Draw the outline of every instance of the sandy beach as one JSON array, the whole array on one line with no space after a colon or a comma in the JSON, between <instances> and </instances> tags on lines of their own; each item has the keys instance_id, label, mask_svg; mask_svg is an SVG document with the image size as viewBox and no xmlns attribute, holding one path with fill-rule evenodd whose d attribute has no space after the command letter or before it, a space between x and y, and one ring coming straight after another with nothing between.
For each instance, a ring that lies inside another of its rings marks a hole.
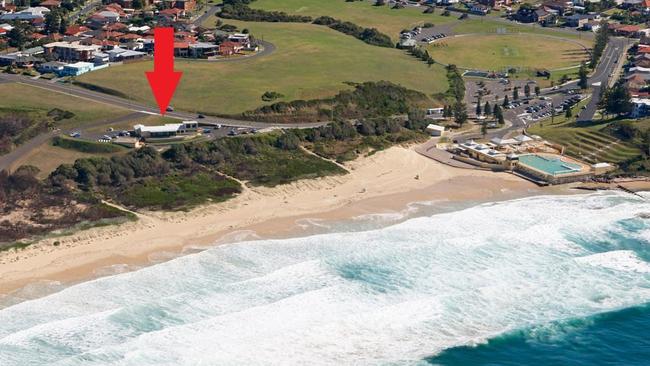
<instances>
[{"instance_id":1,"label":"sandy beach","mask_svg":"<svg viewBox=\"0 0 650 366\"><path fill-rule=\"evenodd\" d=\"M447 166L421 156L411 148L395 147L345 165L351 174L314 180L306 180L273 188L249 187L238 197L224 203L203 206L189 212L146 212L138 214L139 220L119 225L91 229L64 237L45 239L19 251L13 250L0 254L0 293L6 294L37 281L59 281L63 283L79 281L95 277L97 269L117 264L138 265L149 265L153 253L179 253L189 246L204 246L213 245L226 235L246 230L253 232L261 237L284 237L295 233L301 219L339 220L371 213L389 213L403 211L409 203L442 200L451 202L496 200L514 198L547 192L550 188L540 188L511 174L461 169Z\"/></svg>"}]
</instances>

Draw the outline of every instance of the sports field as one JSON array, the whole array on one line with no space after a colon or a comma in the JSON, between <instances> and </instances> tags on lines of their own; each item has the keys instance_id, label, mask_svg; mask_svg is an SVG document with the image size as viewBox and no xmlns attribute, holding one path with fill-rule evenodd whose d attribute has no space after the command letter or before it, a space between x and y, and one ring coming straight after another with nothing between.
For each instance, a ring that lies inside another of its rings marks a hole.
<instances>
[{"instance_id":1,"label":"sports field","mask_svg":"<svg viewBox=\"0 0 650 366\"><path fill-rule=\"evenodd\" d=\"M551 37L529 34L510 34L500 35L493 34L489 35L468 35L445 39L432 44L427 47L430 54L436 61L446 64L455 64L462 67L484 70L499 71L510 67L536 69L559 69L579 65L581 61L586 59L587 55L586 50L579 44L572 41Z\"/></svg>"},{"instance_id":2,"label":"sports field","mask_svg":"<svg viewBox=\"0 0 650 366\"><path fill-rule=\"evenodd\" d=\"M388 6L373 6L370 1L321 0L258 0L251 3L250 7L272 11L281 11L291 14L305 15L314 17L323 16L329 16L354 23L364 27L373 27L397 40L399 33L402 29L409 28L428 22L435 24L449 23L457 20L457 16L444 17L439 14L443 11L436 9L435 14L423 14L425 7L396 9L392 9Z\"/></svg>"},{"instance_id":3,"label":"sports field","mask_svg":"<svg viewBox=\"0 0 650 366\"><path fill-rule=\"evenodd\" d=\"M344 82L357 82L387 80L430 94L446 90L447 84L444 69L440 66L429 66L399 50L368 45L354 38L322 26L305 24L236 22L228 19L227 23L249 29L254 36L273 43L277 48L272 54L233 62L176 61L176 69L185 72L172 102L172 106L183 110L216 114L234 114L255 108L265 104L260 97L267 91L276 91L286 96L281 100L310 99L331 96L348 87ZM142 62L108 68L80 76L79 80L123 92L135 99L153 104L153 100L144 72L153 68L152 62Z\"/></svg>"}]
</instances>

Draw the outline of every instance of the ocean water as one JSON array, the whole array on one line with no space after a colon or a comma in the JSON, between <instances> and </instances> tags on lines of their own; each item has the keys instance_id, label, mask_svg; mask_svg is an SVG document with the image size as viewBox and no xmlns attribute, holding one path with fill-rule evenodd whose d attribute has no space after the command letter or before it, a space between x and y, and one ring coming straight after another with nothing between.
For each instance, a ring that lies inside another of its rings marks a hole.
<instances>
[{"instance_id":1,"label":"ocean water","mask_svg":"<svg viewBox=\"0 0 650 366\"><path fill-rule=\"evenodd\" d=\"M283 240L260 240L224 245L156 265L75 285L43 297L0 309L0 365L439 365L650 365L650 202L617 192L574 196L542 196L477 206L453 212L411 219L391 226L362 231L344 231Z\"/></svg>"}]
</instances>

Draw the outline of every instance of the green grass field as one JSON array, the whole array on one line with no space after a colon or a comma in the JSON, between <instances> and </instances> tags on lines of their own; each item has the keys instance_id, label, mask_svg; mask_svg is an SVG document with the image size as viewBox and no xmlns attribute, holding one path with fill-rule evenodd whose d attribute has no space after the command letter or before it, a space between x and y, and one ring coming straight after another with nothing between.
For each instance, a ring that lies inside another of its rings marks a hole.
<instances>
[{"instance_id":1,"label":"green grass field","mask_svg":"<svg viewBox=\"0 0 650 366\"><path fill-rule=\"evenodd\" d=\"M511 67L533 69L557 69L579 65L587 56L584 48L572 41L565 41L544 36L510 34L508 35L470 35L442 40L428 46L427 48L430 54L436 61L448 64L455 64L462 67L486 70L500 71Z\"/></svg>"},{"instance_id":2,"label":"green grass field","mask_svg":"<svg viewBox=\"0 0 650 366\"><path fill-rule=\"evenodd\" d=\"M58 126L62 128L67 128L79 126L85 123L96 121L109 118L116 118L128 114L128 111L100 103L74 97L23 84L15 83L5 83L0 85L0 93L2 96L2 102L0 105L0 113L5 112L27 112L46 113L55 108L69 111L74 113L74 117L62 121Z\"/></svg>"},{"instance_id":3,"label":"green grass field","mask_svg":"<svg viewBox=\"0 0 650 366\"><path fill-rule=\"evenodd\" d=\"M177 109L214 114L235 114L267 104L260 97L267 91L276 91L286 96L280 100L311 99L331 96L348 87L344 82L348 81L357 82L387 80L430 94L444 91L447 87L444 69L440 66L429 66L399 50L373 46L325 27L307 24L259 23L228 21L227 22L250 30L255 36L271 42L277 47L274 53L257 58L244 59L233 62L210 62L176 61L176 69L185 72L172 102ZM81 81L121 91L137 100L154 103L144 72L153 68L151 62L140 62L97 71L80 76Z\"/></svg>"},{"instance_id":4,"label":"green grass field","mask_svg":"<svg viewBox=\"0 0 650 366\"><path fill-rule=\"evenodd\" d=\"M542 123L538 123L532 126L528 130L529 133L539 135L548 140L565 146L565 152L569 155L579 158L591 163L602 162L618 163L637 156L642 152L637 147L631 144L620 140L607 132L607 128L610 123L617 123L605 121L600 123L596 122L585 126L577 126L575 122L575 117L567 119L563 116L556 117L553 124L548 120ZM573 114L576 115L578 111L578 107L576 107Z\"/></svg>"},{"instance_id":5,"label":"green grass field","mask_svg":"<svg viewBox=\"0 0 650 366\"><path fill-rule=\"evenodd\" d=\"M538 26L519 25L515 23L507 23L487 18L481 18L479 19L468 19L454 25L453 29L456 34L477 34L514 33L534 33L574 40L583 44L587 47L591 47L593 43L593 33L586 32L576 34L556 31L551 29Z\"/></svg>"},{"instance_id":6,"label":"green grass field","mask_svg":"<svg viewBox=\"0 0 650 366\"><path fill-rule=\"evenodd\" d=\"M457 16L444 17L440 15L441 11L437 8L435 14L423 14L425 7L417 8L392 9L387 6L374 6L368 1L322 0L258 0L251 3L250 7L272 11L283 11L290 14L306 15L316 17L325 15L351 22L364 27L373 27L397 40L399 33L402 29L409 28L428 22L435 24L441 24L455 21Z\"/></svg>"}]
</instances>

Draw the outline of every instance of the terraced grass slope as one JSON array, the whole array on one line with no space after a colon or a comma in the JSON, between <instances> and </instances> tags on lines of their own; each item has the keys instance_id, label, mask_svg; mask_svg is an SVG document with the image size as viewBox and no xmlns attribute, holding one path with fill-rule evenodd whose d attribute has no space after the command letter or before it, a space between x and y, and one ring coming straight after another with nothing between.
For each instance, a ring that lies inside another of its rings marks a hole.
<instances>
[{"instance_id":1,"label":"terraced grass slope","mask_svg":"<svg viewBox=\"0 0 650 366\"><path fill-rule=\"evenodd\" d=\"M608 123L596 124L590 126L578 127L573 121L565 122L567 121L553 124L547 122L535 125L528 130L529 133L536 134L566 147L565 154L579 158L591 163L602 162L619 163L638 156L641 152L638 147L623 141L607 133L606 130Z\"/></svg>"},{"instance_id":2,"label":"terraced grass slope","mask_svg":"<svg viewBox=\"0 0 650 366\"><path fill-rule=\"evenodd\" d=\"M429 66L399 50L368 45L354 38L322 26L306 24L238 22L227 19L227 23L236 25L241 29L247 28L254 36L272 43L278 48L271 54L229 62L176 61L176 69L185 72L171 104L178 109L214 114L237 114L269 103L260 99L266 91L274 91L284 95L283 101L329 97L348 87L344 82L358 82L387 80L428 94L442 92L448 88L444 69L440 66ZM144 72L153 69L152 62L140 62L101 70L80 76L81 81L120 91L139 101L154 103Z\"/></svg>"}]
</instances>

